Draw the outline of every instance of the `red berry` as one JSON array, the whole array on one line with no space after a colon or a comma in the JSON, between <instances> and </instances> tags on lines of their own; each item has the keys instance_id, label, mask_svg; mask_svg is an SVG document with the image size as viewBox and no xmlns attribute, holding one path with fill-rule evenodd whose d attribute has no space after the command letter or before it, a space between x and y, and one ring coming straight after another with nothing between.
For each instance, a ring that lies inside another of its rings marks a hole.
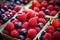
<instances>
[{"instance_id":1,"label":"red berry","mask_svg":"<svg viewBox=\"0 0 60 40\"><path fill-rule=\"evenodd\" d=\"M35 18L31 18L29 21L29 25L33 27L36 27L37 25L37 20Z\"/></svg>"},{"instance_id":2,"label":"red berry","mask_svg":"<svg viewBox=\"0 0 60 40\"><path fill-rule=\"evenodd\" d=\"M33 40L31 38L27 38L24 40Z\"/></svg>"},{"instance_id":3,"label":"red berry","mask_svg":"<svg viewBox=\"0 0 60 40\"><path fill-rule=\"evenodd\" d=\"M53 5L50 5L46 8L52 11L53 9L54 11L54 9Z\"/></svg>"},{"instance_id":4,"label":"red berry","mask_svg":"<svg viewBox=\"0 0 60 40\"><path fill-rule=\"evenodd\" d=\"M52 23L52 25L56 28L60 28L60 21L57 19L55 19Z\"/></svg>"},{"instance_id":5,"label":"red berry","mask_svg":"<svg viewBox=\"0 0 60 40\"><path fill-rule=\"evenodd\" d=\"M38 14L38 17L41 18L45 18L45 13L42 11L41 10Z\"/></svg>"},{"instance_id":6,"label":"red berry","mask_svg":"<svg viewBox=\"0 0 60 40\"><path fill-rule=\"evenodd\" d=\"M46 29L46 31L50 33L54 33L55 30L53 26L48 26Z\"/></svg>"},{"instance_id":7,"label":"red berry","mask_svg":"<svg viewBox=\"0 0 60 40\"><path fill-rule=\"evenodd\" d=\"M19 32L20 32L20 29L19 28L15 29Z\"/></svg>"},{"instance_id":8,"label":"red berry","mask_svg":"<svg viewBox=\"0 0 60 40\"><path fill-rule=\"evenodd\" d=\"M53 36L53 40L60 40L60 32L56 31L57 32L54 32Z\"/></svg>"},{"instance_id":9,"label":"red berry","mask_svg":"<svg viewBox=\"0 0 60 40\"><path fill-rule=\"evenodd\" d=\"M12 37L16 37L16 39L19 35L19 34L16 30L12 30L14 31L11 31L11 35Z\"/></svg>"},{"instance_id":10,"label":"red berry","mask_svg":"<svg viewBox=\"0 0 60 40\"><path fill-rule=\"evenodd\" d=\"M18 14L17 18L21 21L23 22L26 21L27 16L24 12L23 14Z\"/></svg>"},{"instance_id":11,"label":"red berry","mask_svg":"<svg viewBox=\"0 0 60 40\"><path fill-rule=\"evenodd\" d=\"M20 10L20 6L15 6L14 9L15 11L19 11Z\"/></svg>"},{"instance_id":12,"label":"red berry","mask_svg":"<svg viewBox=\"0 0 60 40\"><path fill-rule=\"evenodd\" d=\"M28 31L28 35L30 38L34 38L36 36L37 32L35 29L29 29Z\"/></svg>"},{"instance_id":13,"label":"red berry","mask_svg":"<svg viewBox=\"0 0 60 40\"><path fill-rule=\"evenodd\" d=\"M39 18L38 21L39 22L43 23L45 25L46 24L46 20L43 18Z\"/></svg>"},{"instance_id":14,"label":"red berry","mask_svg":"<svg viewBox=\"0 0 60 40\"><path fill-rule=\"evenodd\" d=\"M30 11L31 12L27 12L27 18L31 18L34 17L34 13Z\"/></svg>"},{"instance_id":15,"label":"red berry","mask_svg":"<svg viewBox=\"0 0 60 40\"><path fill-rule=\"evenodd\" d=\"M40 10L38 7L34 7L34 9L33 10L37 12L41 11Z\"/></svg>"},{"instance_id":16,"label":"red berry","mask_svg":"<svg viewBox=\"0 0 60 40\"><path fill-rule=\"evenodd\" d=\"M49 33L45 33L44 37L43 35L43 40L52 40L52 35Z\"/></svg>"},{"instance_id":17,"label":"red berry","mask_svg":"<svg viewBox=\"0 0 60 40\"><path fill-rule=\"evenodd\" d=\"M40 28L39 27L35 27L35 29L37 32L38 34L40 32Z\"/></svg>"},{"instance_id":18,"label":"red berry","mask_svg":"<svg viewBox=\"0 0 60 40\"><path fill-rule=\"evenodd\" d=\"M14 30L14 24L11 22L9 22L7 23L5 28L10 31Z\"/></svg>"},{"instance_id":19,"label":"red berry","mask_svg":"<svg viewBox=\"0 0 60 40\"><path fill-rule=\"evenodd\" d=\"M6 17L9 13L9 11L6 11L5 13Z\"/></svg>"},{"instance_id":20,"label":"red berry","mask_svg":"<svg viewBox=\"0 0 60 40\"><path fill-rule=\"evenodd\" d=\"M27 29L28 27L28 22L24 22L22 26L22 28L23 28Z\"/></svg>"},{"instance_id":21,"label":"red berry","mask_svg":"<svg viewBox=\"0 0 60 40\"><path fill-rule=\"evenodd\" d=\"M44 7L47 7L48 5L47 1L44 1L40 4Z\"/></svg>"},{"instance_id":22,"label":"red berry","mask_svg":"<svg viewBox=\"0 0 60 40\"><path fill-rule=\"evenodd\" d=\"M3 33L8 35L9 33L9 31L7 30L3 30Z\"/></svg>"},{"instance_id":23,"label":"red berry","mask_svg":"<svg viewBox=\"0 0 60 40\"><path fill-rule=\"evenodd\" d=\"M50 16L55 16L57 13L57 11L53 10L52 12L51 10Z\"/></svg>"},{"instance_id":24,"label":"red berry","mask_svg":"<svg viewBox=\"0 0 60 40\"><path fill-rule=\"evenodd\" d=\"M14 11L13 9L12 14L15 15L16 13L15 9Z\"/></svg>"}]
</instances>

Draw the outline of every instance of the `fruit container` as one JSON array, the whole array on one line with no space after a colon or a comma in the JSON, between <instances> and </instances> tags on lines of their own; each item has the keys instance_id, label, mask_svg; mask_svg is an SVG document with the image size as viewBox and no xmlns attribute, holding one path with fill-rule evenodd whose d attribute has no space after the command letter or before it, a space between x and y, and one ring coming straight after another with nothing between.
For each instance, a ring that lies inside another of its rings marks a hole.
<instances>
[{"instance_id":1,"label":"fruit container","mask_svg":"<svg viewBox=\"0 0 60 40\"><path fill-rule=\"evenodd\" d=\"M58 13L55 17L51 18L43 28L37 35L34 39L35 40L60 40L59 35L60 37L59 31L60 33L59 27L60 29L60 12L58 12ZM57 34L58 34L58 35L57 36Z\"/></svg>"},{"instance_id":2,"label":"fruit container","mask_svg":"<svg viewBox=\"0 0 60 40\"><path fill-rule=\"evenodd\" d=\"M17 14L18 11L22 8L28 7L26 8L28 8L32 1L30 2L29 3L25 5L22 4L18 5L12 3L14 2L10 3L6 2L1 2L0 5L1 5L0 8L1 8L0 13L0 26L1 26L14 16L16 14ZM29 4L29 5L28 6L28 4Z\"/></svg>"},{"instance_id":3,"label":"fruit container","mask_svg":"<svg viewBox=\"0 0 60 40\"><path fill-rule=\"evenodd\" d=\"M21 34L20 34L20 39L23 39L21 38L21 35L25 36L25 35L24 35L25 34L23 30L23 28L24 30L27 30L27 33L28 35L27 34L25 38L27 40L31 38L33 40L33 39L37 35L38 32L40 32L40 29L42 29L44 25L49 21L50 18L49 17L46 17L44 16L44 17L39 17L38 15L36 15L36 13L33 11L31 10L22 9L18 12L18 14L15 15L13 18L10 19L8 22L2 26L2 29L0 30L1 31L1 33L4 38L4 39L7 39L7 40L18 40L19 38L16 38L16 37L12 37L12 35L9 35L10 33L9 34L5 34L5 30L7 30L6 27L8 27L6 26L7 25L11 27L12 25L10 26L10 24L7 23L13 23L14 24L13 30L15 26L15 32L17 29L18 31L20 30L23 31L23 33L21 32ZM35 31L35 34L33 35L33 37L29 35L31 33L29 31L32 30L31 32L33 33ZM15 23L19 22L19 24L21 24L21 25L19 25L20 26L20 28L16 26L18 26L18 24ZM22 13L19 13L21 11ZM16 22L13 21L15 20ZM8 30L11 29L9 28ZM29 36L30 38L27 37ZM37 26L37 27L34 27ZM33 21L35 21L33 22ZM21 23L21 22L23 22ZM12 30L12 31L14 31ZM15 19L14 19L15 18ZM23 18L24 18L24 19ZM24 26L25 25L25 26ZM28 26L27 26L28 25ZM18 29L17 28L18 28ZM34 31L33 31L34 30ZM25 31L26 32L26 31ZM24 33L24 34L23 34ZM24 39L23 40L24 40Z\"/></svg>"}]
</instances>

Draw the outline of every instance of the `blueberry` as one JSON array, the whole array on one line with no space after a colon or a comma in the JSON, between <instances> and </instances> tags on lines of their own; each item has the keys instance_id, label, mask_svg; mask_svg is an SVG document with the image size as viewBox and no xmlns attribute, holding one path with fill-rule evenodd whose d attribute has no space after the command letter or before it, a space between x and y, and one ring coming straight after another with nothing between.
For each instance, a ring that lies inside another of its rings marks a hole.
<instances>
[{"instance_id":1,"label":"blueberry","mask_svg":"<svg viewBox=\"0 0 60 40\"><path fill-rule=\"evenodd\" d=\"M16 5L17 3L19 6L20 2L21 1L16 1Z\"/></svg>"},{"instance_id":2,"label":"blueberry","mask_svg":"<svg viewBox=\"0 0 60 40\"><path fill-rule=\"evenodd\" d=\"M8 8L7 5L6 7L5 5L4 8L7 12Z\"/></svg>"},{"instance_id":3,"label":"blueberry","mask_svg":"<svg viewBox=\"0 0 60 40\"><path fill-rule=\"evenodd\" d=\"M42 2L44 0L38 0L38 2Z\"/></svg>"},{"instance_id":4,"label":"blueberry","mask_svg":"<svg viewBox=\"0 0 60 40\"><path fill-rule=\"evenodd\" d=\"M6 15L5 14L1 14L1 19L5 17Z\"/></svg>"},{"instance_id":5,"label":"blueberry","mask_svg":"<svg viewBox=\"0 0 60 40\"><path fill-rule=\"evenodd\" d=\"M15 20L17 18L12 18L11 21Z\"/></svg>"},{"instance_id":6,"label":"blueberry","mask_svg":"<svg viewBox=\"0 0 60 40\"><path fill-rule=\"evenodd\" d=\"M20 11L17 13L21 14L24 12Z\"/></svg>"},{"instance_id":7,"label":"blueberry","mask_svg":"<svg viewBox=\"0 0 60 40\"><path fill-rule=\"evenodd\" d=\"M9 15L12 17L13 17L13 14L10 13Z\"/></svg>"},{"instance_id":8,"label":"blueberry","mask_svg":"<svg viewBox=\"0 0 60 40\"><path fill-rule=\"evenodd\" d=\"M45 12L48 16L50 14L50 10L46 9Z\"/></svg>"},{"instance_id":9,"label":"blueberry","mask_svg":"<svg viewBox=\"0 0 60 40\"><path fill-rule=\"evenodd\" d=\"M2 7L1 9L1 13L4 13L5 11Z\"/></svg>"},{"instance_id":10,"label":"blueberry","mask_svg":"<svg viewBox=\"0 0 60 40\"><path fill-rule=\"evenodd\" d=\"M44 25L42 24L44 23L38 23L38 27L40 27L42 29Z\"/></svg>"},{"instance_id":11,"label":"blueberry","mask_svg":"<svg viewBox=\"0 0 60 40\"><path fill-rule=\"evenodd\" d=\"M13 10L9 9L7 10L10 12Z\"/></svg>"},{"instance_id":12,"label":"blueberry","mask_svg":"<svg viewBox=\"0 0 60 40\"><path fill-rule=\"evenodd\" d=\"M56 30L60 32L60 28L56 28L58 29Z\"/></svg>"},{"instance_id":13,"label":"blueberry","mask_svg":"<svg viewBox=\"0 0 60 40\"><path fill-rule=\"evenodd\" d=\"M19 38L20 40L24 40L25 39L23 35L19 35Z\"/></svg>"},{"instance_id":14,"label":"blueberry","mask_svg":"<svg viewBox=\"0 0 60 40\"><path fill-rule=\"evenodd\" d=\"M20 22L16 22L15 25L16 28L20 28L22 25L22 23Z\"/></svg>"},{"instance_id":15,"label":"blueberry","mask_svg":"<svg viewBox=\"0 0 60 40\"><path fill-rule=\"evenodd\" d=\"M9 20L11 17L10 15L7 16Z\"/></svg>"},{"instance_id":16,"label":"blueberry","mask_svg":"<svg viewBox=\"0 0 60 40\"><path fill-rule=\"evenodd\" d=\"M12 9L15 7L11 6L8 8L12 10Z\"/></svg>"},{"instance_id":17,"label":"blueberry","mask_svg":"<svg viewBox=\"0 0 60 40\"><path fill-rule=\"evenodd\" d=\"M44 11L47 9L44 7L42 7L41 10Z\"/></svg>"},{"instance_id":18,"label":"blueberry","mask_svg":"<svg viewBox=\"0 0 60 40\"><path fill-rule=\"evenodd\" d=\"M25 29L21 29L20 34L24 36L28 35L27 34L27 30Z\"/></svg>"}]
</instances>

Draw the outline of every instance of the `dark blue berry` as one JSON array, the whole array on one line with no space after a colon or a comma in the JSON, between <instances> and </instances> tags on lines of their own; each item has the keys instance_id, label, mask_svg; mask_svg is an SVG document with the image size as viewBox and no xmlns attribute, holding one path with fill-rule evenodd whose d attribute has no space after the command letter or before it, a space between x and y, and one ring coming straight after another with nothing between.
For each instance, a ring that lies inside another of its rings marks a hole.
<instances>
[{"instance_id":1,"label":"dark blue berry","mask_svg":"<svg viewBox=\"0 0 60 40\"><path fill-rule=\"evenodd\" d=\"M16 22L15 25L16 28L21 28L22 24L21 22Z\"/></svg>"},{"instance_id":2,"label":"dark blue berry","mask_svg":"<svg viewBox=\"0 0 60 40\"><path fill-rule=\"evenodd\" d=\"M11 17L10 15L7 16L9 20Z\"/></svg>"},{"instance_id":3,"label":"dark blue berry","mask_svg":"<svg viewBox=\"0 0 60 40\"><path fill-rule=\"evenodd\" d=\"M9 15L12 17L13 17L13 14L10 13Z\"/></svg>"},{"instance_id":4,"label":"dark blue berry","mask_svg":"<svg viewBox=\"0 0 60 40\"><path fill-rule=\"evenodd\" d=\"M28 35L27 34L27 30L25 29L21 29L20 34L24 36Z\"/></svg>"},{"instance_id":5,"label":"dark blue berry","mask_svg":"<svg viewBox=\"0 0 60 40\"><path fill-rule=\"evenodd\" d=\"M12 10L12 9L15 7L11 6L8 8Z\"/></svg>"},{"instance_id":6,"label":"dark blue berry","mask_svg":"<svg viewBox=\"0 0 60 40\"><path fill-rule=\"evenodd\" d=\"M60 32L60 28L56 28L58 29L56 30Z\"/></svg>"},{"instance_id":7,"label":"dark blue berry","mask_svg":"<svg viewBox=\"0 0 60 40\"><path fill-rule=\"evenodd\" d=\"M50 14L50 10L46 9L45 12L48 16Z\"/></svg>"},{"instance_id":8,"label":"dark blue berry","mask_svg":"<svg viewBox=\"0 0 60 40\"><path fill-rule=\"evenodd\" d=\"M7 10L10 12L13 10L9 9Z\"/></svg>"},{"instance_id":9,"label":"dark blue berry","mask_svg":"<svg viewBox=\"0 0 60 40\"><path fill-rule=\"evenodd\" d=\"M47 9L44 7L42 7L41 10L44 11Z\"/></svg>"},{"instance_id":10,"label":"dark blue berry","mask_svg":"<svg viewBox=\"0 0 60 40\"><path fill-rule=\"evenodd\" d=\"M42 29L44 25L42 24L44 23L38 23L38 27L40 27Z\"/></svg>"},{"instance_id":11,"label":"dark blue berry","mask_svg":"<svg viewBox=\"0 0 60 40\"><path fill-rule=\"evenodd\" d=\"M16 4L20 5L20 1L16 1Z\"/></svg>"},{"instance_id":12,"label":"dark blue berry","mask_svg":"<svg viewBox=\"0 0 60 40\"><path fill-rule=\"evenodd\" d=\"M15 20L17 18L11 18L11 21Z\"/></svg>"},{"instance_id":13,"label":"dark blue berry","mask_svg":"<svg viewBox=\"0 0 60 40\"><path fill-rule=\"evenodd\" d=\"M1 14L1 19L5 17L6 15L5 14Z\"/></svg>"},{"instance_id":14,"label":"dark blue berry","mask_svg":"<svg viewBox=\"0 0 60 40\"><path fill-rule=\"evenodd\" d=\"M38 2L42 2L44 0L38 0Z\"/></svg>"},{"instance_id":15,"label":"dark blue berry","mask_svg":"<svg viewBox=\"0 0 60 40\"><path fill-rule=\"evenodd\" d=\"M19 35L19 38L20 40L24 40L25 39L23 35Z\"/></svg>"},{"instance_id":16,"label":"dark blue berry","mask_svg":"<svg viewBox=\"0 0 60 40\"><path fill-rule=\"evenodd\" d=\"M9 10L8 9L8 7L6 6L4 6L5 11Z\"/></svg>"},{"instance_id":17,"label":"dark blue berry","mask_svg":"<svg viewBox=\"0 0 60 40\"><path fill-rule=\"evenodd\" d=\"M1 9L1 13L4 13L5 11L2 7Z\"/></svg>"}]
</instances>

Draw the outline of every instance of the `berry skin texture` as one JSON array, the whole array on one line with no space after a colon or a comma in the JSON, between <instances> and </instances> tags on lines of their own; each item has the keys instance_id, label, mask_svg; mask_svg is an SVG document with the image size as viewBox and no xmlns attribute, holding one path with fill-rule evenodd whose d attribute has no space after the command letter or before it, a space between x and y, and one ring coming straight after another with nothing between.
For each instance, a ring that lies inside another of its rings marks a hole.
<instances>
[{"instance_id":1,"label":"berry skin texture","mask_svg":"<svg viewBox=\"0 0 60 40\"><path fill-rule=\"evenodd\" d=\"M16 39L19 35L19 33L15 30L11 31L11 34L9 34L13 37L16 37Z\"/></svg>"},{"instance_id":2,"label":"berry skin texture","mask_svg":"<svg viewBox=\"0 0 60 40\"><path fill-rule=\"evenodd\" d=\"M56 31L57 32L54 32L53 36L53 40L60 40L60 32Z\"/></svg>"},{"instance_id":3,"label":"berry skin texture","mask_svg":"<svg viewBox=\"0 0 60 40\"><path fill-rule=\"evenodd\" d=\"M14 10L17 11L21 10L20 9L20 6L15 6Z\"/></svg>"},{"instance_id":4,"label":"berry skin texture","mask_svg":"<svg viewBox=\"0 0 60 40\"><path fill-rule=\"evenodd\" d=\"M6 17L9 13L7 10L5 13Z\"/></svg>"},{"instance_id":5,"label":"berry skin texture","mask_svg":"<svg viewBox=\"0 0 60 40\"><path fill-rule=\"evenodd\" d=\"M50 16L55 16L57 13L57 11L53 10L52 12L51 10Z\"/></svg>"},{"instance_id":6,"label":"berry skin texture","mask_svg":"<svg viewBox=\"0 0 60 40\"><path fill-rule=\"evenodd\" d=\"M32 12L27 12L27 18L31 18L34 17L34 13Z\"/></svg>"},{"instance_id":7,"label":"berry skin texture","mask_svg":"<svg viewBox=\"0 0 60 40\"><path fill-rule=\"evenodd\" d=\"M52 23L52 25L56 28L60 28L60 21L57 19L55 19Z\"/></svg>"},{"instance_id":8,"label":"berry skin texture","mask_svg":"<svg viewBox=\"0 0 60 40\"><path fill-rule=\"evenodd\" d=\"M8 22L6 25L5 29L10 31L14 30L14 24L12 22Z\"/></svg>"},{"instance_id":9,"label":"berry skin texture","mask_svg":"<svg viewBox=\"0 0 60 40\"><path fill-rule=\"evenodd\" d=\"M44 7L47 7L48 5L47 1L44 1L40 4Z\"/></svg>"},{"instance_id":10,"label":"berry skin texture","mask_svg":"<svg viewBox=\"0 0 60 40\"><path fill-rule=\"evenodd\" d=\"M20 40L24 40L25 39L23 35L19 35L19 38Z\"/></svg>"},{"instance_id":11,"label":"berry skin texture","mask_svg":"<svg viewBox=\"0 0 60 40\"><path fill-rule=\"evenodd\" d=\"M44 37L43 35L43 40L52 40L52 35L49 33L45 33Z\"/></svg>"},{"instance_id":12,"label":"berry skin texture","mask_svg":"<svg viewBox=\"0 0 60 40\"><path fill-rule=\"evenodd\" d=\"M27 38L24 40L33 40L31 38Z\"/></svg>"},{"instance_id":13,"label":"berry skin texture","mask_svg":"<svg viewBox=\"0 0 60 40\"><path fill-rule=\"evenodd\" d=\"M50 11L54 10L54 9L53 5L50 5L46 8L49 9Z\"/></svg>"},{"instance_id":14,"label":"berry skin texture","mask_svg":"<svg viewBox=\"0 0 60 40\"><path fill-rule=\"evenodd\" d=\"M14 11L13 9L12 14L15 15L16 13L15 9Z\"/></svg>"},{"instance_id":15,"label":"berry skin texture","mask_svg":"<svg viewBox=\"0 0 60 40\"><path fill-rule=\"evenodd\" d=\"M9 33L9 31L5 30L4 29L3 33L8 35Z\"/></svg>"},{"instance_id":16,"label":"berry skin texture","mask_svg":"<svg viewBox=\"0 0 60 40\"><path fill-rule=\"evenodd\" d=\"M31 18L29 21L29 26L36 27L37 25L37 20L35 18Z\"/></svg>"},{"instance_id":17,"label":"berry skin texture","mask_svg":"<svg viewBox=\"0 0 60 40\"><path fill-rule=\"evenodd\" d=\"M38 20L39 24L40 22L44 24L45 25L46 24L46 20L43 18L39 18Z\"/></svg>"},{"instance_id":18,"label":"berry skin texture","mask_svg":"<svg viewBox=\"0 0 60 40\"><path fill-rule=\"evenodd\" d=\"M18 17L18 20L23 22L26 21L27 16L24 12L23 14L18 14L17 19Z\"/></svg>"},{"instance_id":19,"label":"berry skin texture","mask_svg":"<svg viewBox=\"0 0 60 40\"><path fill-rule=\"evenodd\" d=\"M41 18L45 18L45 13L42 11L41 10L38 14L38 17Z\"/></svg>"},{"instance_id":20,"label":"berry skin texture","mask_svg":"<svg viewBox=\"0 0 60 40\"><path fill-rule=\"evenodd\" d=\"M37 32L38 33L39 33L41 29L39 27L35 27L35 29Z\"/></svg>"},{"instance_id":21,"label":"berry skin texture","mask_svg":"<svg viewBox=\"0 0 60 40\"><path fill-rule=\"evenodd\" d=\"M46 29L47 32L52 34L52 32L53 34L55 30L53 26L48 26Z\"/></svg>"},{"instance_id":22,"label":"berry skin texture","mask_svg":"<svg viewBox=\"0 0 60 40\"><path fill-rule=\"evenodd\" d=\"M22 28L28 29L28 22L24 22L22 26Z\"/></svg>"},{"instance_id":23,"label":"berry skin texture","mask_svg":"<svg viewBox=\"0 0 60 40\"><path fill-rule=\"evenodd\" d=\"M28 35L30 38L34 38L36 36L37 32L35 29L29 29L28 31Z\"/></svg>"}]
</instances>

